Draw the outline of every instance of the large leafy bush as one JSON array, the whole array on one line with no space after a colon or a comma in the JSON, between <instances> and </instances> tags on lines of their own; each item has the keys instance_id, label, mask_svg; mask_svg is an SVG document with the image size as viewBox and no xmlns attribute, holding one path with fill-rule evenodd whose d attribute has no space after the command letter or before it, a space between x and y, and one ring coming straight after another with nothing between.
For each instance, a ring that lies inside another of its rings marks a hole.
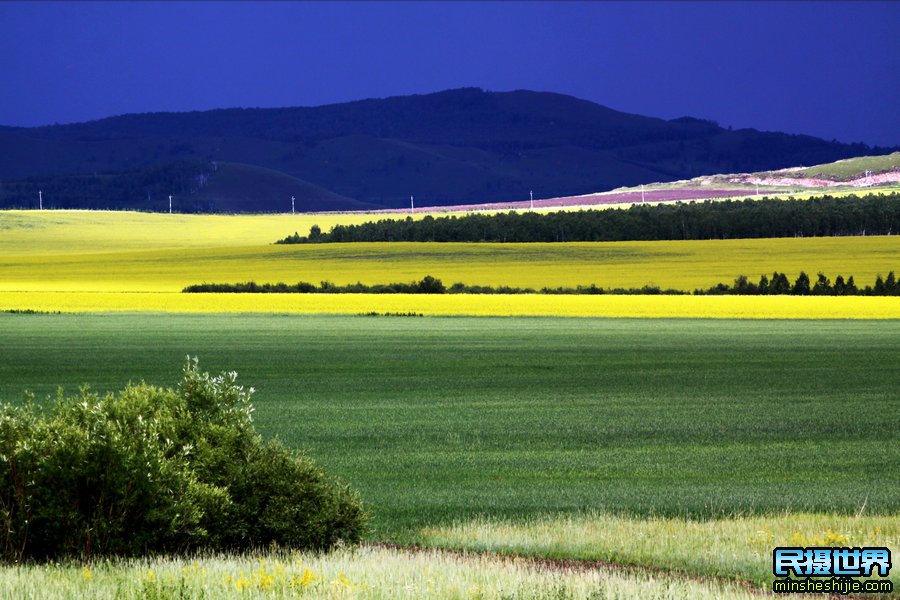
<instances>
[{"instance_id":1,"label":"large leafy bush","mask_svg":"<svg viewBox=\"0 0 900 600\"><path fill-rule=\"evenodd\" d=\"M196 359L187 361L177 389L164 389L144 384L130 385L120 392L102 397L84 387L76 397L58 396L55 406L45 411L30 401L22 405L0 405L0 556L7 561L102 554L132 555L193 549L238 550L274 544L306 549L327 549L340 541L357 543L363 531L365 515L357 495L324 474L307 458L285 448L277 441L264 442L254 429L250 399L253 392L236 384L236 372L213 376L199 371Z\"/></svg>"}]
</instances>

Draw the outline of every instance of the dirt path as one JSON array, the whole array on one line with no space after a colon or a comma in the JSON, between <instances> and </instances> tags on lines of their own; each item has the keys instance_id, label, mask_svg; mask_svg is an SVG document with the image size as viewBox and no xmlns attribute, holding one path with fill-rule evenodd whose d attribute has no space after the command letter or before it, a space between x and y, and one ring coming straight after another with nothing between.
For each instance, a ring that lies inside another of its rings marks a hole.
<instances>
[{"instance_id":1,"label":"dirt path","mask_svg":"<svg viewBox=\"0 0 900 600\"><path fill-rule=\"evenodd\" d=\"M413 553L435 553L457 558L489 558L501 563L514 563L532 565L536 570L581 572L595 570L600 570L624 574L662 576L701 584L728 585L755 596L772 598L785 596L759 587L751 581L731 579L726 577L702 576L676 570L650 566L623 564L593 559L559 559L535 556L509 555L486 551L445 549L443 548L396 544L383 542L363 544L370 547ZM812 595L795 594L787 594L793 598L842 599L862 599L882 596L863 595L819 594Z\"/></svg>"},{"instance_id":2,"label":"dirt path","mask_svg":"<svg viewBox=\"0 0 900 600\"><path fill-rule=\"evenodd\" d=\"M509 563L526 564L532 566L537 570L581 572L585 571L600 570L628 574L672 577L701 584L719 584L730 585L749 593L763 597L776 597L774 593L760 588L752 581L731 579L724 577L702 576L671 569L649 566L623 564L593 559L561 559L536 556L510 555L487 551L446 549L437 547L395 544L384 542L375 542L364 545L371 547L413 553L435 553L462 558L484 557L493 559L500 563ZM852 598L852 596L833 596L844 598ZM817 598L827 598L830 596L820 595ZM804 597L794 593L794 597Z\"/></svg>"}]
</instances>

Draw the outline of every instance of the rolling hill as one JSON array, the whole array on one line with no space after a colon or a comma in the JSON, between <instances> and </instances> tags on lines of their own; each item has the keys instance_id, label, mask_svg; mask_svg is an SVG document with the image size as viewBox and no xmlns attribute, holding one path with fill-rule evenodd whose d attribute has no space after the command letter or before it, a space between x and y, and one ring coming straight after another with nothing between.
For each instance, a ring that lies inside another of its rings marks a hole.
<instances>
[{"instance_id":1,"label":"rolling hill","mask_svg":"<svg viewBox=\"0 0 900 600\"><path fill-rule=\"evenodd\" d=\"M262 167L237 163L223 163L217 162L212 170L207 173L204 185L194 193L195 200L209 207L208 212L288 212L290 208L290 197L296 197L295 208L297 212L313 212L329 210L352 211L370 210L378 206L350 199L284 173Z\"/></svg>"},{"instance_id":2,"label":"rolling hill","mask_svg":"<svg viewBox=\"0 0 900 600\"><path fill-rule=\"evenodd\" d=\"M417 204L437 206L527 199L529 191L542 198L578 195L643 183L679 180L716 173L765 171L803 164L815 164L891 150L846 144L799 135L722 128L713 122L689 117L667 120L625 113L566 95L531 91L491 92L468 88L430 94L366 100L325 106L272 109L224 109L201 112L131 114L82 123L31 128L0 127L0 207L32 207L42 189L47 207L166 209L168 194L181 198L178 211L286 211L291 194L305 210L346 210L355 208L407 206L412 194ZM229 165L217 176L217 165Z\"/></svg>"}]
</instances>

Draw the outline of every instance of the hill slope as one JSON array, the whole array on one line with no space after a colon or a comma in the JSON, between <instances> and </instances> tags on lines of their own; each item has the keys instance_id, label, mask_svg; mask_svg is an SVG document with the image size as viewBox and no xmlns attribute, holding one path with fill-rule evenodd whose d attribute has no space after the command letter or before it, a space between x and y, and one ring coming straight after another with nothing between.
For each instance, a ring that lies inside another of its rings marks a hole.
<instances>
[{"instance_id":1,"label":"hill slope","mask_svg":"<svg viewBox=\"0 0 900 600\"><path fill-rule=\"evenodd\" d=\"M900 151L888 155L860 157L807 167L794 167L764 172L708 175L689 179L618 188L609 191L569 196L562 196L519 201L462 204L451 207L439 207L442 212L453 210L458 212L532 209L581 208L593 206L625 206L633 204L695 201L722 198L774 197L863 194L871 192L900 190ZM428 213L436 207L416 206L416 213ZM379 211L385 213L407 213L407 208Z\"/></svg>"},{"instance_id":2,"label":"hill slope","mask_svg":"<svg viewBox=\"0 0 900 600\"><path fill-rule=\"evenodd\" d=\"M788 187L787 191L814 190L828 192L834 189L867 188L874 186L892 186L900 184L900 151L885 155L873 156L863 156L810 166L797 166L777 170L751 173L726 174L700 177L679 183L681 187L747 185Z\"/></svg>"},{"instance_id":3,"label":"hill slope","mask_svg":"<svg viewBox=\"0 0 900 600\"><path fill-rule=\"evenodd\" d=\"M208 172L213 162L251 165L279 172L315 186L322 199L316 209L346 209L340 198L389 207L407 206L411 194L418 204L440 205L526 199L532 189L537 197L573 195L656 181L669 181L716 173L762 171L802 164L822 163L886 150L826 141L812 137L746 130L728 131L709 121L684 117L670 121L620 112L570 96L526 91L495 93L469 88L430 94L361 101L310 108L254 109L225 109L202 112L131 114L84 123L33 128L0 128L0 206L21 206L29 198L20 196L16 205L5 189L18 186L33 196L35 191L22 184L39 177L48 185L62 176L131 176L128 191L79 200L81 207L106 208L123 203L136 208L140 198L174 192L166 181L136 181L137 173L165 170L172 164L195 163L197 172ZM245 201L246 193L229 194L223 185L215 205L199 202L189 210L275 210ZM70 193L60 203L72 202Z\"/></svg>"},{"instance_id":4,"label":"hill slope","mask_svg":"<svg viewBox=\"0 0 900 600\"><path fill-rule=\"evenodd\" d=\"M209 173L206 183L196 194L197 200L209 207L210 212L291 212L290 199L295 196L295 212L313 212L327 210L356 211L371 209L375 206L347 198L321 188L310 183L270 169L237 163L216 163L215 169Z\"/></svg>"}]
</instances>

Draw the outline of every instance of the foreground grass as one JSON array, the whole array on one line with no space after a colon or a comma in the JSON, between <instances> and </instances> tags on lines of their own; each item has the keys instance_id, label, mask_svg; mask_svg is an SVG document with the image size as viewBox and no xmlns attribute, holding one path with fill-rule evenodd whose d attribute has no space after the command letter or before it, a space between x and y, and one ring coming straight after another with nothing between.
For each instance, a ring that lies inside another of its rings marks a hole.
<instances>
[{"instance_id":1,"label":"foreground grass","mask_svg":"<svg viewBox=\"0 0 900 600\"><path fill-rule=\"evenodd\" d=\"M0 599L18 600L109 599L167 599L268 598L449 599L584 599L599 600L609 598L753 598L748 591L720 582L672 578L635 571L551 569L523 560L499 560L487 557L451 555L433 552L412 553L380 548L363 548L324 555L276 554L242 557L201 557L196 560L154 559L97 562L87 565L38 565L0 567Z\"/></svg>"},{"instance_id":2,"label":"foreground grass","mask_svg":"<svg viewBox=\"0 0 900 600\"><path fill-rule=\"evenodd\" d=\"M0 315L0 398L16 401L29 388L40 398L90 382L99 391L119 389L128 380L171 386L186 354L199 355L204 370L238 370L242 384L255 386L256 422L262 432L308 452L322 467L358 488L374 514L373 537L400 541L413 539L418 528L451 523L477 516L528 518L590 510L645 516L711 518L743 513L777 514L787 510L849 514L888 515L900 513L900 415L897 410L897 383L900 379L900 321L780 321L463 318L311 317L263 315Z\"/></svg>"},{"instance_id":3,"label":"foreground grass","mask_svg":"<svg viewBox=\"0 0 900 600\"><path fill-rule=\"evenodd\" d=\"M636 565L702 576L721 577L753 582L762 588L772 588L772 551L775 546L834 546L857 547L887 546L895 555L900 549L900 516L878 517L804 513L741 517L696 521L668 518L652 518L638 519L597 513L588 515L545 517L524 521L481 519L444 526L423 529L418 540L422 545L514 555L546 557L560 559L598 560L623 565ZM896 568L890 573L895 589L900 588L900 572Z\"/></svg>"}]
</instances>

